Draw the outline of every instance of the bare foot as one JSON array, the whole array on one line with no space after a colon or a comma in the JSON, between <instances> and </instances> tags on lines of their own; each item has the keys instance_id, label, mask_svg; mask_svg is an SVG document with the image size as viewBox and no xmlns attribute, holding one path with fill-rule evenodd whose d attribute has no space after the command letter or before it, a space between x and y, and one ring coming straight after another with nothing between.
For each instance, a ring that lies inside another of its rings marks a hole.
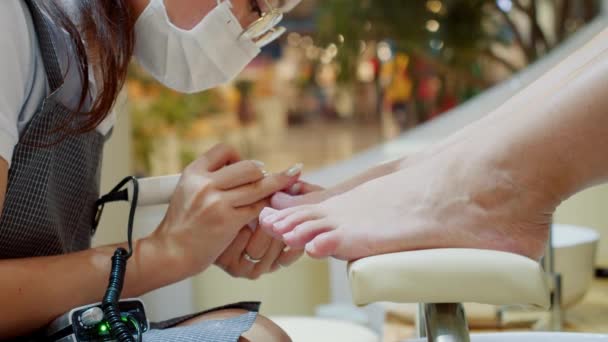
<instances>
[{"instance_id":1,"label":"bare foot","mask_svg":"<svg viewBox=\"0 0 608 342\"><path fill-rule=\"evenodd\" d=\"M271 207L275 209L284 209L307 204L314 204L319 203L335 195L332 190L323 188L319 186L301 181L292 186L291 188L284 192L279 192L273 195L271 199Z\"/></svg>"},{"instance_id":2,"label":"bare foot","mask_svg":"<svg viewBox=\"0 0 608 342\"><path fill-rule=\"evenodd\" d=\"M492 163L469 158L454 158L452 153L439 153L401 171L373 180L345 193L325 200L320 203L289 208L279 211L268 208L261 213L262 227L272 234L282 236L286 244L295 248L305 247L310 256L318 258L333 256L340 259L351 260L373 255L409 250L437 248L474 248L499 250L516 253L535 259L540 258L543 253L553 212L558 202L544 195L547 191L531 189L513 179L512 175Z\"/></svg>"},{"instance_id":3,"label":"bare foot","mask_svg":"<svg viewBox=\"0 0 608 342\"><path fill-rule=\"evenodd\" d=\"M332 187L327 189L308 183L302 181L297 183L285 192L279 192L274 195L271 200L271 207L278 210L309 204L316 204L349 191L368 181L387 175L394 173L411 165L415 165L419 161L432 155L435 149L423 152L386 163L375 166L358 175Z\"/></svg>"}]
</instances>

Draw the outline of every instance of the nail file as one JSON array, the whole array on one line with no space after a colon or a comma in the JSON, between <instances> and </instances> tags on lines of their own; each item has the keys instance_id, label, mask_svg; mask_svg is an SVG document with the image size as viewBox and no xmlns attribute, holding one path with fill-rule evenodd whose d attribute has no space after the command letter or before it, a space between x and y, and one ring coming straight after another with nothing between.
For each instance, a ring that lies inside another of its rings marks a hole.
<instances>
[{"instance_id":1,"label":"nail file","mask_svg":"<svg viewBox=\"0 0 608 342\"><path fill-rule=\"evenodd\" d=\"M139 186L138 207L161 205L165 205L169 203L174 192L181 177L180 173L175 175L145 178L138 179ZM129 199L130 203L132 200L133 189L131 184L128 189Z\"/></svg>"},{"instance_id":2,"label":"nail file","mask_svg":"<svg viewBox=\"0 0 608 342\"><path fill-rule=\"evenodd\" d=\"M138 205L140 207L160 205L165 205L169 203L174 192L181 178L181 174L175 174L166 176L143 178L138 179L139 186ZM302 172L303 164L297 164L286 171L285 172L285 176L292 177ZM131 183L128 188L129 202L132 202L133 186ZM271 174L263 170L265 178Z\"/></svg>"}]
</instances>

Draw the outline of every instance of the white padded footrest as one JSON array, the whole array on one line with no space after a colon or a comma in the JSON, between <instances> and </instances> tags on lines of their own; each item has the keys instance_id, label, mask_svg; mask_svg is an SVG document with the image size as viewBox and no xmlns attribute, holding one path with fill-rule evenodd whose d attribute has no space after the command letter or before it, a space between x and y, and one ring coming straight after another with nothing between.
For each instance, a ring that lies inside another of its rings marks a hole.
<instances>
[{"instance_id":1,"label":"white padded footrest","mask_svg":"<svg viewBox=\"0 0 608 342\"><path fill-rule=\"evenodd\" d=\"M350 263L349 268L349 275L354 301L356 305L365 305L376 302L415 303L475 303L499 305L531 305L548 308L550 304L550 293L545 274L539 263L519 255L498 251L471 249L433 249L380 255L366 258Z\"/></svg>"}]
</instances>

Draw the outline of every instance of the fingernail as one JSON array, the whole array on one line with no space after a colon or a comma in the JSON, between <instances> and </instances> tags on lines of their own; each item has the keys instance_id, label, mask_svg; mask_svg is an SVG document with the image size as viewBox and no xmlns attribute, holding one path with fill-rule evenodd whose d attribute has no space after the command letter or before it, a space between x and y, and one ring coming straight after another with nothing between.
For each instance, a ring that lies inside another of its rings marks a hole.
<instances>
[{"instance_id":1,"label":"fingernail","mask_svg":"<svg viewBox=\"0 0 608 342\"><path fill-rule=\"evenodd\" d=\"M248 224L248 226L251 230L255 232L258 226L258 220L256 220L258 219L254 220Z\"/></svg>"},{"instance_id":2,"label":"fingernail","mask_svg":"<svg viewBox=\"0 0 608 342\"><path fill-rule=\"evenodd\" d=\"M303 164L299 163L290 168L286 171L285 170L285 175L288 177L293 177L301 173L303 168Z\"/></svg>"},{"instance_id":3,"label":"fingernail","mask_svg":"<svg viewBox=\"0 0 608 342\"><path fill-rule=\"evenodd\" d=\"M261 171L264 177L268 177L270 174L269 172L265 170L265 163L261 161L257 160L251 160L251 162L255 164Z\"/></svg>"},{"instance_id":4,"label":"fingernail","mask_svg":"<svg viewBox=\"0 0 608 342\"><path fill-rule=\"evenodd\" d=\"M290 246L286 246L283 250L283 252L287 252L286 253L290 251L291 249L291 247Z\"/></svg>"},{"instance_id":5,"label":"fingernail","mask_svg":"<svg viewBox=\"0 0 608 342\"><path fill-rule=\"evenodd\" d=\"M255 164L258 168L263 169L265 168L265 163L261 161L255 160L250 161Z\"/></svg>"},{"instance_id":6,"label":"fingernail","mask_svg":"<svg viewBox=\"0 0 608 342\"><path fill-rule=\"evenodd\" d=\"M289 190L290 194L295 195L299 195L300 193L302 188L302 184L300 183L295 183Z\"/></svg>"}]
</instances>

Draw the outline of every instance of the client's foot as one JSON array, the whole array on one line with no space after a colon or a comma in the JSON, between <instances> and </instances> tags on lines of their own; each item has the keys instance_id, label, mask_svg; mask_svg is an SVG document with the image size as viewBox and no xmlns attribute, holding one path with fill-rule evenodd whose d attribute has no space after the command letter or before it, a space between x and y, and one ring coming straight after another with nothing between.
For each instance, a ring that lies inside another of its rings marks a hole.
<instances>
[{"instance_id":1,"label":"client's foot","mask_svg":"<svg viewBox=\"0 0 608 342\"><path fill-rule=\"evenodd\" d=\"M331 197L335 196L333 189L325 189L319 186L301 181L292 186L287 192L279 192L273 195L271 199L271 207L278 210L309 204L314 204L319 203Z\"/></svg>"},{"instance_id":2,"label":"client's foot","mask_svg":"<svg viewBox=\"0 0 608 342\"><path fill-rule=\"evenodd\" d=\"M446 152L434 156L393 174L366 183L346 193L328 199L318 204L305 205L282 210L265 209L261 215L262 227L271 233L283 236L287 245L296 248L305 247L309 255L316 258L332 256L340 259L351 260L373 255L408 250L439 248L475 248L508 251L536 259L541 258L548 235L548 228L557 202L544 195L544 191L531 189L518 182L507 172L490 163L464 158L455 158Z\"/></svg>"}]
</instances>

